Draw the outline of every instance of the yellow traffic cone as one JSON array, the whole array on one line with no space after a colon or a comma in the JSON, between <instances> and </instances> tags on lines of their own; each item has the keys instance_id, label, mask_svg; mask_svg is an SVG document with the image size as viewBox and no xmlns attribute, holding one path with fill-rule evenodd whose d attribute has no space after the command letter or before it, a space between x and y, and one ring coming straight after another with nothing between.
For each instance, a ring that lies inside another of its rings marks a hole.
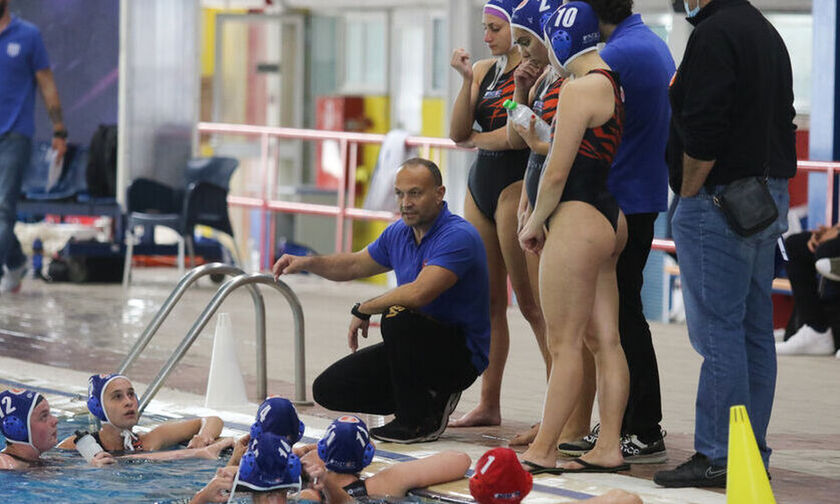
<instances>
[{"instance_id":1,"label":"yellow traffic cone","mask_svg":"<svg viewBox=\"0 0 840 504\"><path fill-rule=\"evenodd\" d=\"M730 408L730 423L728 449L728 466L726 495L728 504L776 504L770 485L766 470L760 455L755 437L745 406L739 405Z\"/></svg>"}]
</instances>

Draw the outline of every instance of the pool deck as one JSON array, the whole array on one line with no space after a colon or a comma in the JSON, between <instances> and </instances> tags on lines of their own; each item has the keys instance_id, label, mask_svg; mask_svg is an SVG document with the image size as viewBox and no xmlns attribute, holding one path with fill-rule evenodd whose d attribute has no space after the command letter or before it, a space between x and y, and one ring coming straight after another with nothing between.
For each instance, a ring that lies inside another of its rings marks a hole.
<instances>
[{"instance_id":1,"label":"pool deck","mask_svg":"<svg viewBox=\"0 0 840 504\"><path fill-rule=\"evenodd\" d=\"M83 393L89 373L113 371L178 281L174 269L137 269L133 287L125 294L119 285L50 284L26 279L21 294L0 296L0 389L14 381L61 391L49 396L62 411L83 411L83 403L65 394ZM780 357L775 405L768 440L774 451L771 461L772 486L778 503L836 503L840 487L840 360L830 357ZM695 392L701 359L689 346L685 325L651 323L659 364L663 401L663 428L667 430L668 463L660 465L634 465L630 472L617 475L537 476L535 491L525 502L573 502L585 494L598 495L616 487L639 493L646 503L725 503L723 492L693 489L665 490L650 482L653 472L680 464L692 454ZM416 457L446 449L463 449L475 460L489 447L501 445L539 419L545 387L540 356L524 318L513 308L509 312L512 343L502 393L502 426L447 430L439 442L407 446L379 443L380 463L390 463L404 456ZM338 284L303 274L285 279L300 298L305 316L306 336L307 394L316 375L347 352L346 337L350 306L358 300L373 297L385 288L364 283ZM181 415L201 414L210 358L215 321L211 321L148 410ZM140 390L152 379L215 292L217 286L204 278L184 297L141 358L128 372ZM264 288L267 307L269 393L291 397L293 390L292 314L280 295ZM254 394L254 327L252 301L245 292L234 292L220 310L230 313L237 342L239 363L249 387L249 394ZM307 426L307 436L317 437L336 414L315 406L298 408ZM256 403L219 412L226 421L244 427L253 419ZM469 499L466 480L433 489L456 499ZM463 394L455 418L470 409L478 402L479 382ZM370 341L379 341L378 331L372 330Z\"/></svg>"}]
</instances>

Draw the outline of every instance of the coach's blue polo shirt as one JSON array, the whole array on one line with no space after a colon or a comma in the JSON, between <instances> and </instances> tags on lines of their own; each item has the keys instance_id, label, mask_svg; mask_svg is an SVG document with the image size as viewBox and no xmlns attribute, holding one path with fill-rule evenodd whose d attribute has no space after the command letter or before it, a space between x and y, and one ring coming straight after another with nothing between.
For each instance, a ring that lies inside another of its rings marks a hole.
<instances>
[{"instance_id":1,"label":"coach's blue polo shirt","mask_svg":"<svg viewBox=\"0 0 840 504\"><path fill-rule=\"evenodd\" d=\"M31 138L34 133L34 110L36 85L35 72L49 68L49 59L38 28L12 15L11 23L0 34L0 134L16 132Z\"/></svg>"},{"instance_id":2,"label":"coach's blue polo shirt","mask_svg":"<svg viewBox=\"0 0 840 504\"><path fill-rule=\"evenodd\" d=\"M401 220L390 225L367 249L372 258L378 263L395 271L399 286L415 280L424 266L435 265L451 270L458 278L457 282L428 305L421 307L419 311L437 320L454 325L462 329L466 337L466 344L472 355L472 363L479 374L487 368L490 339L489 282L486 254L482 241L476 229L464 219L451 213L445 202L431 228L417 245L412 229Z\"/></svg>"},{"instance_id":3,"label":"coach's blue polo shirt","mask_svg":"<svg viewBox=\"0 0 840 504\"><path fill-rule=\"evenodd\" d=\"M600 53L601 57L619 75L621 84L625 92L625 122L620 145L608 178L608 187L625 214L659 212L667 209L668 187L668 171L664 155L669 132L670 106L668 92L670 80L675 72L675 64L666 43L643 23L639 14L632 14L618 25Z\"/></svg>"}]
</instances>

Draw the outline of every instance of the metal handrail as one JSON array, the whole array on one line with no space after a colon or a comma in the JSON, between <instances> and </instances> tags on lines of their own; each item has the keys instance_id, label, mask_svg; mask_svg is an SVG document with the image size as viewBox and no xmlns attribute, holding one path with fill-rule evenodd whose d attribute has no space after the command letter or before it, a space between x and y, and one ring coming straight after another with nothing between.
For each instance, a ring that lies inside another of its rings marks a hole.
<instances>
[{"instance_id":1,"label":"metal handrail","mask_svg":"<svg viewBox=\"0 0 840 504\"><path fill-rule=\"evenodd\" d=\"M117 370L117 374L124 374L144 350L164 321L189 287L202 277L207 275L220 274L235 276L246 274L242 269L232 265L217 262L205 264L192 269L183 276L147 327L137 340ZM265 324L265 304L262 295L254 285L249 285L249 290L255 307L257 379L257 397L264 399L267 394L267 376Z\"/></svg>"},{"instance_id":2,"label":"metal handrail","mask_svg":"<svg viewBox=\"0 0 840 504\"><path fill-rule=\"evenodd\" d=\"M146 390L140 400L138 413L142 413L172 371L195 341L200 333L215 313L221 304L232 291L244 285L262 284L272 286L284 296L292 309L295 327L295 398L294 402L298 404L306 404L305 362L304 321L302 308L299 300L296 295L288 285L270 275L254 273L240 275L228 280L218 290L184 338Z\"/></svg>"}]
</instances>

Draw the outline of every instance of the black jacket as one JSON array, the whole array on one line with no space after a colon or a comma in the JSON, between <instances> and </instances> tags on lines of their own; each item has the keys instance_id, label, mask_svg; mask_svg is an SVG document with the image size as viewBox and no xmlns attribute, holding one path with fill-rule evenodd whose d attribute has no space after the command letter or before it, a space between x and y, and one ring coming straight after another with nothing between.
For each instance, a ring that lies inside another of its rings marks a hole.
<instances>
[{"instance_id":1,"label":"black jacket","mask_svg":"<svg viewBox=\"0 0 840 504\"><path fill-rule=\"evenodd\" d=\"M670 171L670 186L678 194L682 181L682 152L697 160L717 160L706 181L706 186L725 184L741 178L763 175L768 165L770 178L791 178L796 172L795 134L791 64L788 52L781 37L763 15L746 0L713 0L689 21L697 26L689 38L682 62L675 75L670 91L672 110L671 130L666 155Z\"/></svg>"}]
</instances>

